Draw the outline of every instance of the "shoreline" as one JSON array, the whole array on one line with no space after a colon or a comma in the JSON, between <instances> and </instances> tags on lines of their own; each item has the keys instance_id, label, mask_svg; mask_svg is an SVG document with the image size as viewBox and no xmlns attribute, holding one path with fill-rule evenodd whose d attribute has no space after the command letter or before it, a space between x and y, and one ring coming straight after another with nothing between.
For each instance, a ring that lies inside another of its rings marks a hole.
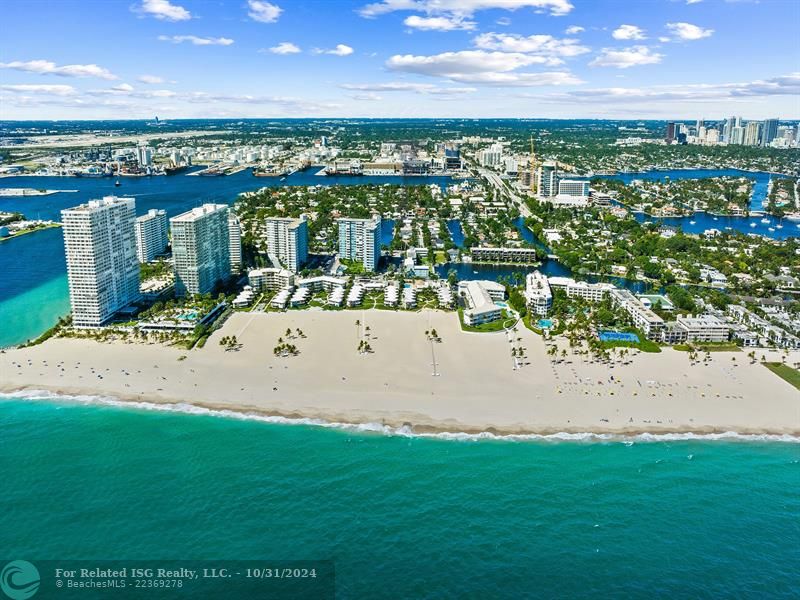
<instances>
[{"instance_id":1,"label":"shoreline","mask_svg":"<svg viewBox=\"0 0 800 600\"><path fill-rule=\"evenodd\" d=\"M503 441L542 440L567 441L663 441L674 440L723 441L768 441L786 443L800 443L800 430L768 430L746 429L741 431L710 427L683 429L612 428L591 430L555 427L531 430L489 427L485 429L465 428L452 429L435 422L417 423L383 418L379 420L352 420L330 419L325 416L231 407L185 401L177 402L131 397L97 395L88 390L69 391L28 388L9 390L0 388L0 401L25 401L82 406L116 407L125 410L142 410L224 418L273 424L353 431L393 436L450 439L482 439Z\"/></svg>"},{"instance_id":2,"label":"shoreline","mask_svg":"<svg viewBox=\"0 0 800 600\"><path fill-rule=\"evenodd\" d=\"M87 339L53 338L35 346L0 353L1 392L31 397L33 389L75 398L107 398L120 403L193 408L270 419L306 420L365 427L368 423L416 434L478 435L721 435L730 432L745 435L800 436L800 395L794 387L759 363L752 363L740 353L718 352L707 362L691 364L686 353L667 348L661 353L637 353L608 365L571 353L566 340L556 340L563 358L549 357L545 340L526 328L492 334L462 332L455 313L438 311L402 312L368 309L348 311L291 311L280 313L234 313L202 349L190 350L145 343L99 342ZM281 338L298 347L299 356L275 357L273 347ZM236 336L241 346L232 351L218 343L224 336ZM365 355L357 350L364 339L375 350ZM515 359L512 349L525 346L525 359ZM435 328L442 342L432 342L425 332ZM770 360L780 360L779 355L768 352ZM796 353L787 360L791 365L800 355Z\"/></svg>"}]
</instances>

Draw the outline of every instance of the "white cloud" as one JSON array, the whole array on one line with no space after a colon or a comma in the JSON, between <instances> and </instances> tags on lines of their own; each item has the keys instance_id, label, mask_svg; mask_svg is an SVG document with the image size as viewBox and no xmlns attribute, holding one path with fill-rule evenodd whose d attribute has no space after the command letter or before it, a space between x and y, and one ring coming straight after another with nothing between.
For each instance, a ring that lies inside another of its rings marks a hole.
<instances>
[{"instance_id":1,"label":"white cloud","mask_svg":"<svg viewBox=\"0 0 800 600\"><path fill-rule=\"evenodd\" d=\"M143 0L140 6L134 10L155 17L156 19L176 22L191 19L191 13L186 9L180 6L172 4L167 0Z\"/></svg>"},{"instance_id":2,"label":"white cloud","mask_svg":"<svg viewBox=\"0 0 800 600\"><path fill-rule=\"evenodd\" d=\"M135 89L131 85L126 83L123 83L116 86L114 86L110 89L117 91L124 92L131 92Z\"/></svg>"},{"instance_id":3,"label":"white cloud","mask_svg":"<svg viewBox=\"0 0 800 600\"><path fill-rule=\"evenodd\" d=\"M503 26L509 26L512 22L510 18L506 17L500 17L494 22L498 25Z\"/></svg>"},{"instance_id":4,"label":"white cloud","mask_svg":"<svg viewBox=\"0 0 800 600\"><path fill-rule=\"evenodd\" d=\"M474 38L473 42L476 47L486 50L497 50L509 52L532 53L553 57L571 57L590 52L589 48L579 45L576 39L558 39L548 35L533 35L525 37L518 34L484 33ZM550 64L558 64L562 61L558 60Z\"/></svg>"},{"instance_id":5,"label":"white cloud","mask_svg":"<svg viewBox=\"0 0 800 600\"><path fill-rule=\"evenodd\" d=\"M689 5L690 5L702 2L702 0L686 0L686 4Z\"/></svg>"},{"instance_id":6,"label":"white cloud","mask_svg":"<svg viewBox=\"0 0 800 600\"><path fill-rule=\"evenodd\" d=\"M428 75L450 77L456 74L491 72L509 72L525 66L547 63L547 58L520 53L496 52L488 52L481 50L468 50L470 51L448 52L435 55L422 56L416 55L394 55L386 63L387 67L392 70Z\"/></svg>"},{"instance_id":7,"label":"white cloud","mask_svg":"<svg viewBox=\"0 0 800 600\"><path fill-rule=\"evenodd\" d=\"M511 11L523 8L532 8L538 12L546 12L554 16L559 16L567 14L574 8L569 0L384 0L363 6L358 12L362 17L371 18L384 14L399 11L406 11L423 12L429 15L444 14L470 16L477 11L495 9L503 9Z\"/></svg>"},{"instance_id":8,"label":"white cloud","mask_svg":"<svg viewBox=\"0 0 800 600\"><path fill-rule=\"evenodd\" d=\"M269 48L268 47L267 51L274 54L283 55L296 54L301 52L301 49L296 45L290 42L282 42L277 45Z\"/></svg>"},{"instance_id":9,"label":"white cloud","mask_svg":"<svg viewBox=\"0 0 800 600\"><path fill-rule=\"evenodd\" d=\"M25 93L64 96L74 95L77 93L75 88L69 85L27 84L17 84L15 85L0 85L0 89L17 93Z\"/></svg>"},{"instance_id":10,"label":"white cloud","mask_svg":"<svg viewBox=\"0 0 800 600\"><path fill-rule=\"evenodd\" d=\"M192 44L201 46L216 45L228 46L234 43L233 39L222 37L217 38L209 37L202 37L191 35L177 35L171 36L161 35L157 38L161 41L167 41L176 44L187 42Z\"/></svg>"},{"instance_id":11,"label":"white cloud","mask_svg":"<svg viewBox=\"0 0 800 600\"><path fill-rule=\"evenodd\" d=\"M590 66L625 68L629 68L635 66L660 63L664 55L653 52L647 46L634 46L622 49L604 48L599 56L589 63Z\"/></svg>"},{"instance_id":12,"label":"white cloud","mask_svg":"<svg viewBox=\"0 0 800 600\"><path fill-rule=\"evenodd\" d=\"M786 75L745 83L695 84L687 85L665 85L642 88L626 88L618 87L577 90L540 96L537 99L558 102L568 102L583 103L587 102L608 103L631 102L695 102L716 103L722 101L735 101L747 97L790 96L800 94L800 71Z\"/></svg>"},{"instance_id":13,"label":"white cloud","mask_svg":"<svg viewBox=\"0 0 800 600\"><path fill-rule=\"evenodd\" d=\"M691 41L709 37L714 33L714 29L704 29L698 26L684 22L679 22L675 23L667 23L666 27L673 35L682 40Z\"/></svg>"},{"instance_id":14,"label":"white cloud","mask_svg":"<svg viewBox=\"0 0 800 600\"><path fill-rule=\"evenodd\" d=\"M644 30L634 25L622 24L617 29L612 32L612 38L620 40L641 40L645 39Z\"/></svg>"},{"instance_id":15,"label":"white cloud","mask_svg":"<svg viewBox=\"0 0 800 600\"><path fill-rule=\"evenodd\" d=\"M659 38L658 36L658 41L663 43L667 43L671 41L671 38L664 36L660 36Z\"/></svg>"},{"instance_id":16,"label":"white cloud","mask_svg":"<svg viewBox=\"0 0 800 600\"><path fill-rule=\"evenodd\" d=\"M275 23L283 11L283 9L276 5L260 0L248 0L248 5L249 9L248 16L253 20L264 23Z\"/></svg>"},{"instance_id":17,"label":"white cloud","mask_svg":"<svg viewBox=\"0 0 800 600\"><path fill-rule=\"evenodd\" d=\"M151 85L165 83L165 81L162 77L151 75L143 74L145 75L140 75L137 79L139 82Z\"/></svg>"},{"instance_id":18,"label":"white cloud","mask_svg":"<svg viewBox=\"0 0 800 600\"><path fill-rule=\"evenodd\" d=\"M0 63L0 69L11 69L42 74L50 74L67 77L92 77L111 80L118 78L106 69L95 64L87 64L85 65L77 64L58 66L54 62L45 60L32 60L30 61L14 61L6 63Z\"/></svg>"},{"instance_id":19,"label":"white cloud","mask_svg":"<svg viewBox=\"0 0 800 600\"><path fill-rule=\"evenodd\" d=\"M411 15L404 20L404 24L413 29L433 31L475 30L476 22L457 17L440 16L438 17L423 17L416 15Z\"/></svg>"},{"instance_id":20,"label":"white cloud","mask_svg":"<svg viewBox=\"0 0 800 600\"><path fill-rule=\"evenodd\" d=\"M489 52L481 50L449 52L429 56L401 55L392 56L385 64L391 70L444 78L455 82L479 84L494 86L527 86L579 84L583 82L569 72L526 73L513 72L521 68L533 65L551 64L552 58L516 52Z\"/></svg>"},{"instance_id":21,"label":"white cloud","mask_svg":"<svg viewBox=\"0 0 800 600\"><path fill-rule=\"evenodd\" d=\"M478 89L471 87L441 87L433 84L409 82L388 82L384 83L348 84L343 84L339 87L350 90L373 92L412 92L421 94L442 95L457 95L473 93Z\"/></svg>"},{"instance_id":22,"label":"white cloud","mask_svg":"<svg viewBox=\"0 0 800 600\"><path fill-rule=\"evenodd\" d=\"M375 93L371 92L360 94L354 94L350 95L350 98L360 101L381 101L383 98L379 95Z\"/></svg>"},{"instance_id":23,"label":"white cloud","mask_svg":"<svg viewBox=\"0 0 800 600\"><path fill-rule=\"evenodd\" d=\"M565 29L565 34L570 35L572 35L580 33L585 31L585 28L581 26L574 25L569 27Z\"/></svg>"},{"instance_id":24,"label":"white cloud","mask_svg":"<svg viewBox=\"0 0 800 600\"><path fill-rule=\"evenodd\" d=\"M335 48L329 49L324 49L316 48L311 51L315 54L324 54L340 56L346 56L350 55L354 52L353 48L347 45L343 44L337 44Z\"/></svg>"}]
</instances>

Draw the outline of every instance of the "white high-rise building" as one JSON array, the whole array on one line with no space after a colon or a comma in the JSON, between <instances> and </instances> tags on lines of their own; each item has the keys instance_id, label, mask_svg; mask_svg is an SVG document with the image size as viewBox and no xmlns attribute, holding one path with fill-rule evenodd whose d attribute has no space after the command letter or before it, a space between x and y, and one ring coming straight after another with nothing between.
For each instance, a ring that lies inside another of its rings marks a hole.
<instances>
[{"instance_id":1,"label":"white high-rise building","mask_svg":"<svg viewBox=\"0 0 800 600\"><path fill-rule=\"evenodd\" d=\"M73 325L80 327L94 327L103 325L111 319L114 314L139 299L139 280L140 274L136 251L135 217L135 200L131 198L119 198L111 196L61 211Z\"/></svg>"},{"instance_id":2,"label":"white high-rise building","mask_svg":"<svg viewBox=\"0 0 800 600\"><path fill-rule=\"evenodd\" d=\"M305 214L299 218L281 217L271 217L266 219L267 238L268 252L271 258L277 259L280 264L293 273L298 273L307 260L308 252L308 225Z\"/></svg>"},{"instance_id":3,"label":"white high-rise building","mask_svg":"<svg viewBox=\"0 0 800 600\"><path fill-rule=\"evenodd\" d=\"M212 292L216 285L228 279L231 273L228 215L228 206L223 204L205 204L170 219L172 235L172 250L175 274L175 288L177 296L203 294Z\"/></svg>"},{"instance_id":4,"label":"white high-rise building","mask_svg":"<svg viewBox=\"0 0 800 600\"><path fill-rule=\"evenodd\" d=\"M762 126L760 122L754 121L749 121L746 126L744 136L744 144L748 146L755 146L760 143Z\"/></svg>"},{"instance_id":5,"label":"white high-rise building","mask_svg":"<svg viewBox=\"0 0 800 600\"><path fill-rule=\"evenodd\" d=\"M152 149L148 146L138 146L137 149L137 158L138 162L141 167L147 167L152 165L152 159L153 153Z\"/></svg>"},{"instance_id":6,"label":"white high-rise building","mask_svg":"<svg viewBox=\"0 0 800 600\"><path fill-rule=\"evenodd\" d=\"M492 167L500 164L502 159L503 148L501 144L494 143L488 148L482 150L479 155L480 164L485 167Z\"/></svg>"},{"instance_id":7,"label":"white high-rise building","mask_svg":"<svg viewBox=\"0 0 800 600\"><path fill-rule=\"evenodd\" d=\"M169 243L168 234L168 222L165 210L150 209L148 213L137 218L135 225L137 256L140 263L146 263L152 261L155 257L164 253Z\"/></svg>"},{"instance_id":8,"label":"white high-rise building","mask_svg":"<svg viewBox=\"0 0 800 600\"><path fill-rule=\"evenodd\" d=\"M557 164L552 161L545 161L539 169L538 176L538 196L547 198L555 196L558 190L557 183Z\"/></svg>"},{"instance_id":9,"label":"white high-rise building","mask_svg":"<svg viewBox=\"0 0 800 600\"><path fill-rule=\"evenodd\" d=\"M731 132L730 139L727 140L729 144L741 145L744 144L744 128L740 126L733 126Z\"/></svg>"},{"instance_id":10,"label":"white high-rise building","mask_svg":"<svg viewBox=\"0 0 800 600\"><path fill-rule=\"evenodd\" d=\"M376 215L371 219L365 219L343 218L338 220L339 230L339 258L363 263L365 271L376 272L380 259L381 237L381 220L380 215Z\"/></svg>"},{"instance_id":11,"label":"white high-rise building","mask_svg":"<svg viewBox=\"0 0 800 600\"><path fill-rule=\"evenodd\" d=\"M236 274L241 270L242 262L241 224L235 213L229 209L228 223L229 235L229 249L231 272Z\"/></svg>"}]
</instances>

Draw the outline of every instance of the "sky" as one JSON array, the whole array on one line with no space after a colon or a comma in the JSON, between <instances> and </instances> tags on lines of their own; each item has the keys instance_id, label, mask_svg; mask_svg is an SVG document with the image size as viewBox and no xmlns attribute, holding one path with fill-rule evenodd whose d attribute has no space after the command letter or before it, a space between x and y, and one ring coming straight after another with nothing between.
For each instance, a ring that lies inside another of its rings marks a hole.
<instances>
[{"instance_id":1,"label":"sky","mask_svg":"<svg viewBox=\"0 0 800 600\"><path fill-rule=\"evenodd\" d=\"M0 119L240 118L253 117L391 117L681 119L716 119L738 114L747 119L800 119L800 0L90 0L3 0L0 42Z\"/></svg>"}]
</instances>

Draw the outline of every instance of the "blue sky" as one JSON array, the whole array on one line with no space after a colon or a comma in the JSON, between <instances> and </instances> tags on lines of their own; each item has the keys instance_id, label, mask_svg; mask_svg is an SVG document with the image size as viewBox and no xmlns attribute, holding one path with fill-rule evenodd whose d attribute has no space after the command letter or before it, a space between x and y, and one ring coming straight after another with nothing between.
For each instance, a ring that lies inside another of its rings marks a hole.
<instances>
[{"instance_id":1,"label":"blue sky","mask_svg":"<svg viewBox=\"0 0 800 600\"><path fill-rule=\"evenodd\" d=\"M4 0L0 52L0 119L267 117L476 117L719 118L733 114L751 118L800 118L800 2L793 0L402 0L349 1L327 0L137 0L53 1Z\"/></svg>"}]
</instances>

